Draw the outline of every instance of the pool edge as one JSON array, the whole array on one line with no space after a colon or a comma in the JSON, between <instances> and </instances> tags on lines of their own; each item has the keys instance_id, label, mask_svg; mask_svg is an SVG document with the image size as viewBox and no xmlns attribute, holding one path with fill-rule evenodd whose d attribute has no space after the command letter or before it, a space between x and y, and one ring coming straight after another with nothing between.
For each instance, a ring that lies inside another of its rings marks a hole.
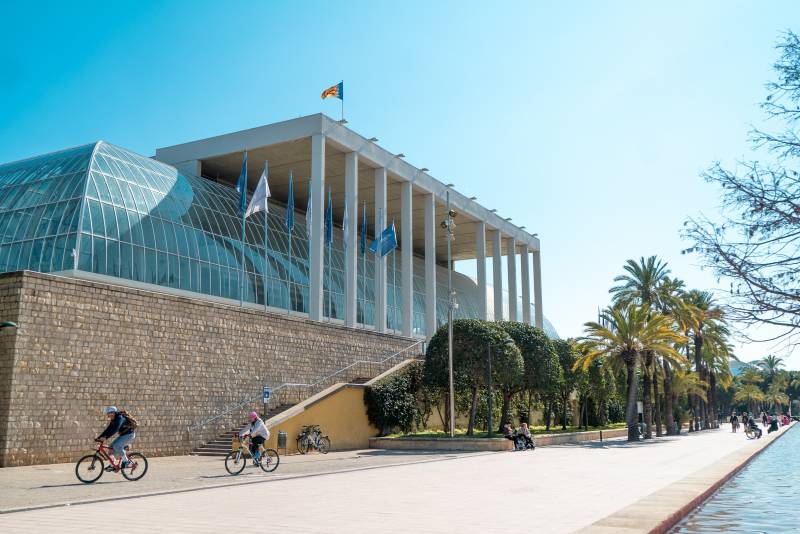
<instances>
[{"instance_id":1,"label":"pool edge","mask_svg":"<svg viewBox=\"0 0 800 534\"><path fill-rule=\"evenodd\" d=\"M664 534L705 501L715 492L797 423L793 423L787 427L782 427L777 435L765 436L766 440L753 450L735 451L707 466L599 520L574 532L585 534Z\"/></svg>"}]
</instances>

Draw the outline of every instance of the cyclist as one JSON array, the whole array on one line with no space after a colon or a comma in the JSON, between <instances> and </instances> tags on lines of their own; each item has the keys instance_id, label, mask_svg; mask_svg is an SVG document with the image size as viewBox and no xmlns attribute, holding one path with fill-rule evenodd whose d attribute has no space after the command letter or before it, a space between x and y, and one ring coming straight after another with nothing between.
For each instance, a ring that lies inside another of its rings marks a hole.
<instances>
[{"instance_id":1,"label":"cyclist","mask_svg":"<svg viewBox=\"0 0 800 534\"><path fill-rule=\"evenodd\" d=\"M120 467L125 468L128 464L128 460L125 448L129 446L135 438L135 424L130 417L125 417L126 413L117 409L115 406L109 406L104 409L105 413L110 422L106 428L95 440L101 443L118 433L118 437L113 441L109 455L111 462L115 464L115 454L121 458L121 462ZM113 470L113 465L105 467L109 471Z\"/></svg>"},{"instance_id":2,"label":"cyclist","mask_svg":"<svg viewBox=\"0 0 800 534\"><path fill-rule=\"evenodd\" d=\"M244 426L239 433L240 437L244 437L250 434L250 451L256 463L260 460L261 452L261 447L265 441L269 439L270 435L269 431L261 418L254 411L249 413L250 423Z\"/></svg>"}]
</instances>

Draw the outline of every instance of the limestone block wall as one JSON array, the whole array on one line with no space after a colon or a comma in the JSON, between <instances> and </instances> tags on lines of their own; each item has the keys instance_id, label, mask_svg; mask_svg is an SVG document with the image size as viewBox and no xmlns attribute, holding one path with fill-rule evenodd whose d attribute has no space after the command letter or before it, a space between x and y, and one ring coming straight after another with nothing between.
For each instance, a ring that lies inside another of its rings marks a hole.
<instances>
[{"instance_id":1,"label":"limestone block wall","mask_svg":"<svg viewBox=\"0 0 800 534\"><path fill-rule=\"evenodd\" d=\"M287 382L309 382L358 360L385 357L413 344L411 339L250 309L112 285L26 272L0 275L0 320L14 320L21 328L0 334L0 466L61 462L75 460L92 446L92 440L106 424L101 407L111 404L131 410L141 422L135 447L152 456L189 453L193 444L212 437L219 427L203 428L190 437L187 427L245 398L259 396L263 383L275 386ZM223 426L240 424L245 407L219 422Z\"/></svg>"}]
</instances>

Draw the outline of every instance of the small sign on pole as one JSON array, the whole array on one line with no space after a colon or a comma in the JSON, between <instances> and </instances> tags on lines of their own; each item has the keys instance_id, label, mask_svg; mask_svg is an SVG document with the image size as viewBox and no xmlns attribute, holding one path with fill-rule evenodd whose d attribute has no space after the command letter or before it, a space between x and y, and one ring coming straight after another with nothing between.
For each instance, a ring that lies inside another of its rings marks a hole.
<instances>
[{"instance_id":1,"label":"small sign on pole","mask_svg":"<svg viewBox=\"0 0 800 534\"><path fill-rule=\"evenodd\" d=\"M271 390L270 387L265 385L263 388L262 400L263 404L263 408L262 417L267 418L267 408L271 394Z\"/></svg>"}]
</instances>

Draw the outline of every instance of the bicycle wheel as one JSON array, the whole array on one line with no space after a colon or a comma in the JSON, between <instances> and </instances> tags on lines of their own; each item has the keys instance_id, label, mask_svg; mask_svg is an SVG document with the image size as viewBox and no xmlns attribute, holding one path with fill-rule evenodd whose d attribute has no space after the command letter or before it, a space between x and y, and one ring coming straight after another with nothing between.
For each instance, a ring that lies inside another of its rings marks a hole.
<instances>
[{"instance_id":1,"label":"bicycle wheel","mask_svg":"<svg viewBox=\"0 0 800 534\"><path fill-rule=\"evenodd\" d=\"M228 472L232 475L237 475L241 473L244 469L246 465L246 460L241 452L242 451L232 451L226 456L225 461L225 467Z\"/></svg>"},{"instance_id":2,"label":"bicycle wheel","mask_svg":"<svg viewBox=\"0 0 800 534\"><path fill-rule=\"evenodd\" d=\"M96 482L102 475L104 471L104 463L102 458L97 454L83 456L76 464L75 470L76 476L80 481L86 484L90 484Z\"/></svg>"},{"instance_id":3,"label":"bicycle wheel","mask_svg":"<svg viewBox=\"0 0 800 534\"><path fill-rule=\"evenodd\" d=\"M303 438L297 440L297 449L299 453L305 455L308 451L309 445L307 439Z\"/></svg>"},{"instance_id":4,"label":"bicycle wheel","mask_svg":"<svg viewBox=\"0 0 800 534\"><path fill-rule=\"evenodd\" d=\"M148 469L148 460L142 453L136 452L131 452L127 454L129 462L128 465L120 470L123 476L130 481L136 481L142 478L146 473Z\"/></svg>"},{"instance_id":5,"label":"bicycle wheel","mask_svg":"<svg viewBox=\"0 0 800 534\"><path fill-rule=\"evenodd\" d=\"M319 452L323 454L328 454L331 444L330 439L326 436L324 436L319 438L318 444L318 448Z\"/></svg>"},{"instance_id":6,"label":"bicycle wheel","mask_svg":"<svg viewBox=\"0 0 800 534\"><path fill-rule=\"evenodd\" d=\"M279 465L280 459L278 452L274 449L265 449L261 457L260 462L260 466L263 471L267 472L271 472L275 470Z\"/></svg>"}]
</instances>

